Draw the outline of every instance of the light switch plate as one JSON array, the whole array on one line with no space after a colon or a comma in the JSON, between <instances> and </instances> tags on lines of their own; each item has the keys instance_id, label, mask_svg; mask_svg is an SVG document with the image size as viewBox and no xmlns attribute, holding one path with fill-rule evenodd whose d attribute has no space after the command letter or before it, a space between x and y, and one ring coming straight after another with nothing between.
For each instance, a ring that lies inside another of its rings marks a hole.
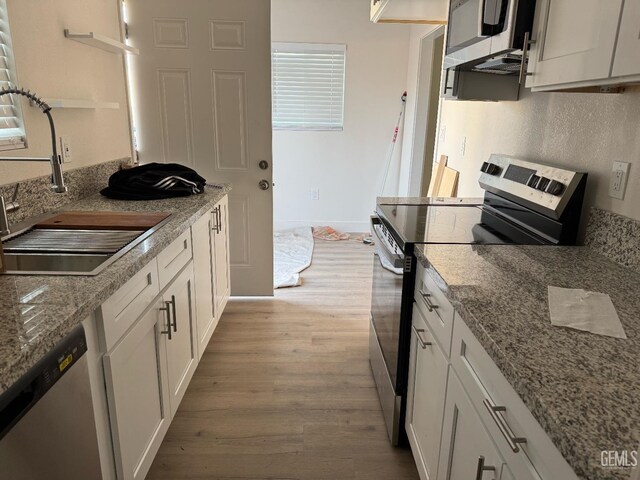
<instances>
[{"instance_id":1,"label":"light switch plate","mask_svg":"<svg viewBox=\"0 0 640 480\"><path fill-rule=\"evenodd\" d=\"M463 136L460 142L460 156L463 157L464 157L466 150L466 136Z\"/></svg>"},{"instance_id":2,"label":"light switch plate","mask_svg":"<svg viewBox=\"0 0 640 480\"><path fill-rule=\"evenodd\" d=\"M609 196L618 199L623 200L625 195L630 164L626 162L615 161L613 164L610 180L609 191Z\"/></svg>"},{"instance_id":3,"label":"light switch plate","mask_svg":"<svg viewBox=\"0 0 640 480\"><path fill-rule=\"evenodd\" d=\"M319 189L312 189L311 192L311 200L315 200L315 201L319 200Z\"/></svg>"}]
</instances>

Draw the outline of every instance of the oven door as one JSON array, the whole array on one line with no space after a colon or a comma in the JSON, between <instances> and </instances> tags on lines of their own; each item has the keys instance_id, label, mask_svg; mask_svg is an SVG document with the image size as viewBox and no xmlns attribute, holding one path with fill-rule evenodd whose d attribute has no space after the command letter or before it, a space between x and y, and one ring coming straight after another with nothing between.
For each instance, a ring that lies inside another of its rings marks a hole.
<instances>
[{"instance_id":1,"label":"oven door","mask_svg":"<svg viewBox=\"0 0 640 480\"><path fill-rule=\"evenodd\" d=\"M372 230L376 237L374 257L371 309L372 324L382 353L388 374L395 390L398 386L398 364L400 344L404 269L405 255L394 250L398 247L390 244L390 240L380 232L375 216L372 220Z\"/></svg>"}]
</instances>

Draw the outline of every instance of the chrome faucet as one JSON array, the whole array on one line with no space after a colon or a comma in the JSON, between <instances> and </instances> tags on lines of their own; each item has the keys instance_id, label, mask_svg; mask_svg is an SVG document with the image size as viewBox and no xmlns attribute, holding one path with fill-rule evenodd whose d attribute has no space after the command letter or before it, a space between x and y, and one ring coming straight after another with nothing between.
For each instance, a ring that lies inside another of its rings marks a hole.
<instances>
[{"instance_id":1,"label":"chrome faucet","mask_svg":"<svg viewBox=\"0 0 640 480\"><path fill-rule=\"evenodd\" d=\"M23 96L29 99L35 105L40 108L47 117L49 123L51 135L52 151L51 157L0 157L0 161L21 162L27 161L50 162L52 173L52 179L51 190L55 193L64 193L68 190L64 183L61 159L57 152L57 140L54 122L51 113L51 107L45 102L30 91L18 88L8 87L0 89L0 96L15 94ZM4 198L0 195L0 236L8 235L10 231L7 213L18 209L20 205L16 202L17 186L12 201L7 203Z\"/></svg>"}]
</instances>

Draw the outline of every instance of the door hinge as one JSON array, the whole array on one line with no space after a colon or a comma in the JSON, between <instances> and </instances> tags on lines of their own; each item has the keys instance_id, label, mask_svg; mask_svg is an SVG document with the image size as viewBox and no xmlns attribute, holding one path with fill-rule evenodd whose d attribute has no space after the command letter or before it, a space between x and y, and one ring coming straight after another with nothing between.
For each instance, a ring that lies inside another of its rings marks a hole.
<instances>
[{"instance_id":1,"label":"door hinge","mask_svg":"<svg viewBox=\"0 0 640 480\"><path fill-rule=\"evenodd\" d=\"M129 26L127 22L124 22L124 29L125 39L129 40Z\"/></svg>"}]
</instances>

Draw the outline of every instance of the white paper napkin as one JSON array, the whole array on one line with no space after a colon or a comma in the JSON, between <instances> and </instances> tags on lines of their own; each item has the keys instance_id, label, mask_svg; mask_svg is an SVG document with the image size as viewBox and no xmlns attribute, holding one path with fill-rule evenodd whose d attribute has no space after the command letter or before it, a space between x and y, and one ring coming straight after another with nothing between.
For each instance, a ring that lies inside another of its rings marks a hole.
<instances>
[{"instance_id":1,"label":"white paper napkin","mask_svg":"<svg viewBox=\"0 0 640 480\"><path fill-rule=\"evenodd\" d=\"M625 339L627 338L614 306L608 294L592 292L581 289L571 289L548 286L549 307L552 325L572 328L606 336Z\"/></svg>"}]
</instances>

